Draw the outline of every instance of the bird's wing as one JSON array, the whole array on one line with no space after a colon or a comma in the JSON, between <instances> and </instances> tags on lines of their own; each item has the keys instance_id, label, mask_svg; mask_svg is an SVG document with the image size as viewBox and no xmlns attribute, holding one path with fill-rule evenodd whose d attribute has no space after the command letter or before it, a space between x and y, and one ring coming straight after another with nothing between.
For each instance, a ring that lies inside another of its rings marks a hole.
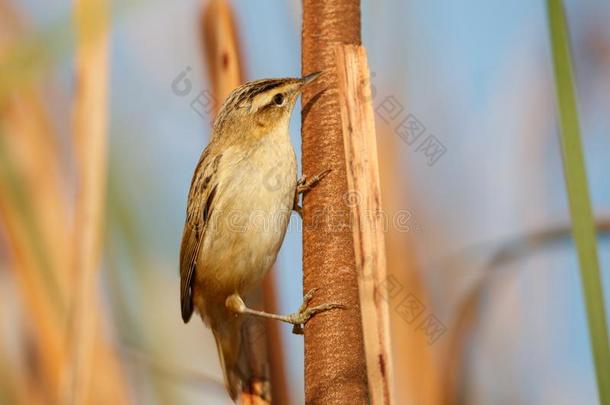
<instances>
[{"instance_id":1,"label":"bird's wing","mask_svg":"<svg viewBox=\"0 0 610 405\"><path fill-rule=\"evenodd\" d=\"M182 318L185 323L189 321L193 311L192 292L192 280L196 267L203 238L209 218L212 212L214 199L218 185L218 179L216 175L222 154L213 155L208 147L201 156L191 182L187 206L186 218L180 252L181 300L181 308Z\"/></svg>"}]
</instances>

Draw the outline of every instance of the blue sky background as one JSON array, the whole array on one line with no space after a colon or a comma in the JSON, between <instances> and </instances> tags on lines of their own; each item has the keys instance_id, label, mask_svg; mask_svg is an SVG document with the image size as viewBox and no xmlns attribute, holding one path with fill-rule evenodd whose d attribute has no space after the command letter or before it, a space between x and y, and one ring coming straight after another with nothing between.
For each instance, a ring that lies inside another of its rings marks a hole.
<instances>
[{"instance_id":1,"label":"blue sky background","mask_svg":"<svg viewBox=\"0 0 610 405\"><path fill-rule=\"evenodd\" d=\"M495 243L534 230L569 221L555 117L554 94L544 1L393 1L362 1L362 31L377 94L373 101L375 106L392 95L447 147L447 153L431 168L415 149L399 141L400 171L411 212L424 230L414 238L423 263L422 272L437 314L449 324L456 296L475 268L454 267L448 258L477 243ZM180 2L155 1L118 4L112 35L111 112L111 170L122 194L134 211L146 264L146 282L129 295L133 317L166 365L220 376L211 335L197 320L183 327L178 310L178 254L188 187L192 172L209 133L209 122L191 110L190 102L200 91L209 89L197 35L200 1L189 0ZM594 404L597 400L575 252L569 243L537 253L506 268L505 282L487 293L482 323L470 345L467 379L467 403ZM610 92L610 5L602 0L566 1L573 42L581 116L592 197L597 217L608 217L610 204L610 115L608 111ZM300 75L300 1L234 0L248 79ZM276 276L282 312L293 312L301 301L301 256L300 233L290 231L280 254ZM302 403L303 338L291 335L289 326L283 326L288 375L296 403ZM69 16L70 1L41 3L28 0L20 2L36 26L44 27L61 22ZM167 387L184 402L228 403L221 394L174 382ZM67 95L72 89L70 59L59 62L51 77ZM192 93L182 97L172 93L171 84L176 75L191 66ZM292 115L292 138L298 154L300 149L300 104ZM605 283L608 287L609 249L606 240L599 244ZM132 262L121 260L119 269L127 283L133 279ZM136 396L153 401L149 389L137 388Z\"/></svg>"}]
</instances>

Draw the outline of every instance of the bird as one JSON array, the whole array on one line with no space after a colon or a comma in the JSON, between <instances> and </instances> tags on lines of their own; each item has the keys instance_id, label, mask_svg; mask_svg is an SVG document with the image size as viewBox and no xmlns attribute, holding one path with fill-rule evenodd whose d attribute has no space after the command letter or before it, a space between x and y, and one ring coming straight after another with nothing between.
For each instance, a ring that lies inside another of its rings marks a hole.
<instances>
[{"instance_id":1,"label":"bird","mask_svg":"<svg viewBox=\"0 0 610 405\"><path fill-rule=\"evenodd\" d=\"M331 309L342 308L341 304L329 303L311 307L307 306L317 290L308 291L298 312L287 315L279 315L248 308L241 297L258 285L273 265L283 241L291 214L294 209L300 214L299 195L308 191L331 172L326 170L311 177L303 176L298 179L295 153L290 141L289 122L296 100L306 86L320 77L321 71L298 78L263 79L245 83L231 92L222 105L215 119L209 144L204 149L195 168L188 195L185 222L180 250L180 291L181 313L184 323L188 323L196 309L203 321L213 332L226 388L231 398L236 401L242 386L251 377L242 345L241 330L245 315L279 320L292 324L294 333L303 333L303 325L314 315Z\"/></svg>"}]
</instances>

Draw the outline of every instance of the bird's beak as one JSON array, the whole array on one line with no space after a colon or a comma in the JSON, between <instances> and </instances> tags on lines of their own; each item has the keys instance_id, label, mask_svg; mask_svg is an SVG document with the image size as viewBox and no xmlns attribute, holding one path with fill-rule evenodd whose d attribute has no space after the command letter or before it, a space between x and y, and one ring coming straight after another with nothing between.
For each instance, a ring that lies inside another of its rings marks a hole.
<instances>
[{"instance_id":1,"label":"bird's beak","mask_svg":"<svg viewBox=\"0 0 610 405\"><path fill-rule=\"evenodd\" d=\"M324 71L318 71L305 76L304 77L300 79L301 85L301 89L310 83L314 81L323 75Z\"/></svg>"}]
</instances>

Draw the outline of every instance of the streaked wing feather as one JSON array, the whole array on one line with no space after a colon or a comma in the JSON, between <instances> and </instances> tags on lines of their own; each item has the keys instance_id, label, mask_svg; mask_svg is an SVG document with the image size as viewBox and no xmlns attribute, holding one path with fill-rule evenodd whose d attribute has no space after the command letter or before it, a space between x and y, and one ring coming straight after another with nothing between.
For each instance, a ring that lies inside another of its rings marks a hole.
<instances>
[{"instance_id":1,"label":"streaked wing feather","mask_svg":"<svg viewBox=\"0 0 610 405\"><path fill-rule=\"evenodd\" d=\"M213 201L218 185L216 174L221 154L214 156L206 149L200 159L192 179L187 206L187 216L184 228L180 254L181 298L181 306L182 318L185 323L189 321L193 312L192 289L192 283L207 223L213 209Z\"/></svg>"}]
</instances>

